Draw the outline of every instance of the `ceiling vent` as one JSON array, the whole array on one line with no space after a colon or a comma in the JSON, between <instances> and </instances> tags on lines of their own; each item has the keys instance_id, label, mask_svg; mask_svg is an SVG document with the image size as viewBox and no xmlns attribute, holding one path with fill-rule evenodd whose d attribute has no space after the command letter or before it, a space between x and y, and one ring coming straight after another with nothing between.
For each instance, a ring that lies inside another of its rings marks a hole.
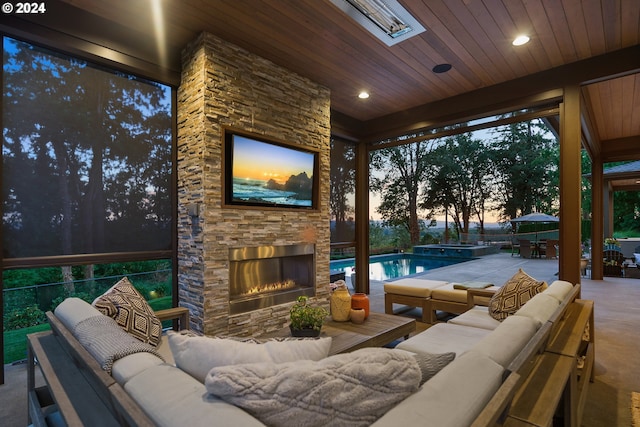
<instances>
[{"instance_id":1,"label":"ceiling vent","mask_svg":"<svg viewBox=\"0 0 640 427\"><path fill-rule=\"evenodd\" d=\"M402 6L395 0L329 0L336 6L353 19L368 31L388 46L394 45L402 41L424 32L425 28Z\"/></svg>"}]
</instances>

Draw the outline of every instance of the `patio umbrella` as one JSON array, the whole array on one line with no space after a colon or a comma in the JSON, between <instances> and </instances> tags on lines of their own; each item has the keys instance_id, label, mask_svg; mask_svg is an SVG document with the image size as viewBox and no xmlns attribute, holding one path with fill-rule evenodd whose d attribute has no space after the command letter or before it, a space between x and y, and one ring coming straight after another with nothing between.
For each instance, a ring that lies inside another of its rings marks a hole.
<instances>
[{"instance_id":1,"label":"patio umbrella","mask_svg":"<svg viewBox=\"0 0 640 427\"><path fill-rule=\"evenodd\" d=\"M554 216L542 213L531 213L511 220L511 222L516 224L523 223L554 223L559 222L559 218ZM538 239L538 231L536 226L536 242Z\"/></svg>"}]
</instances>

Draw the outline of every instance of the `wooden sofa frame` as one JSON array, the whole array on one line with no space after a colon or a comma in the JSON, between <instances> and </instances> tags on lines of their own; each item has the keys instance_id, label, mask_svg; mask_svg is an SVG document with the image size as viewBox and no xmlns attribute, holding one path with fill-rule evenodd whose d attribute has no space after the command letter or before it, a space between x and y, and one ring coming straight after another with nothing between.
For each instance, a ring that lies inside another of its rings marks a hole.
<instances>
[{"instance_id":1,"label":"wooden sofa frame","mask_svg":"<svg viewBox=\"0 0 640 427\"><path fill-rule=\"evenodd\" d=\"M577 284L549 321L544 324L505 371L502 385L474 421L473 427L504 425L509 427L528 425L546 426L552 424L556 408L561 407L565 426L579 426L586 395L587 378L593 379L594 344L593 330L593 302L576 300L581 288ZM153 422L142 409L111 376L107 374L52 312L46 313L53 330L29 335L28 385L29 417L34 426L47 426L47 417L56 412L69 427L91 425L154 426ZM174 329L189 329L189 312L185 307L156 312L161 320L174 319ZM46 386L35 388L35 360L43 373ZM576 370L576 357L579 353L586 355L584 367ZM586 342L583 338L583 331L588 323L591 336Z\"/></svg>"},{"instance_id":2,"label":"wooden sofa frame","mask_svg":"<svg viewBox=\"0 0 640 427\"><path fill-rule=\"evenodd\" d=\"M49 425L48 418L59 415L67 426L154 426L153 422L140 407L109 374L102 369L99 364L52 312L46 312L47 317L52 330L28 335L28 362L27 383L29 421L36 427ZM155 312L161 321L174 320L174 329L189 329L189 312L187 308L178 307ZM47 385L36 388L35 372L36 362Z\"/></svg>"}]
</instances>

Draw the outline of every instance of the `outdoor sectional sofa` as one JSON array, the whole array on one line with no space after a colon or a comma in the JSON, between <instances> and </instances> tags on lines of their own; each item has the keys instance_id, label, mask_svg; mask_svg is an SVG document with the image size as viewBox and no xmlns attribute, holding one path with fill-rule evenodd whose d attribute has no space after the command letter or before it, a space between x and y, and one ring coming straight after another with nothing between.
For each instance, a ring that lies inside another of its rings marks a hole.
<instances>
[{"instance_id":1,"label":"outdoor sectional sofa","mask_svg":"<svg viewBox=\"0 0 640 427\"><path fill-rule=\"evenodd\" d=\"M529 301L514 315L501 322L490 319L485 308L473 308L449 323L436 325L402 342L394 350L382 349L378 351L445 354L452 351L456 358L415 391L374 422L375 426L418 425L439 427L482 426L540 421L535 417L552 417L558 405L562 406L562 396L566 397L564 413L566 417L576 417L578 426L586 377L591 375L593 364L593 326L592 303L578 300L579 286L557 280L546 290ZM208 393L204 384L173 364L170 353L166 355L167 362L148 352L133 353L114 362L110 376L71 333L77 323L97 314L92 306L77 299L67 299L52 313L47 313L53 331L29 336L31 365L36 355L48 386L35 388L31 366L29 372L29 403L31 421L37 426L53 417L63 418L67 425L146 425L179 426L219 425L248 426L264 424L249 413ZM188 325L186 310L178 308L158 314L162 320L180 316L182 325ZM585 373L575 368L582 354ZM74 372L74 386L69 386L68 372ZM158 352L166 354L167 346L161 343ZM586 325L591 327L591 337L584 335ZM285 425L299 425L294 417ZM349 395L340 395L340 399L349 403ZM577 389L581 391L579 397L571 394Z\"/></svg>"}]
</instances>

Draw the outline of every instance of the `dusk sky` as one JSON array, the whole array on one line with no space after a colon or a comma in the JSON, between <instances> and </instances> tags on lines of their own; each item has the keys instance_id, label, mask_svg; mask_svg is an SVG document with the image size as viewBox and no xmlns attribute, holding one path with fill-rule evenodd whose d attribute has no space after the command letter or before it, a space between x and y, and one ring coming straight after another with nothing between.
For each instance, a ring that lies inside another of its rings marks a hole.
<instances>
[{"instance_id":1,"label":"dusk sky","mask_svg":"<svg viewBox=\"0 0 640 427\"><path fill-rule=\"evenodd\" d=\"M234 178L243 178L265 180L273 179L277 182L283 184L290 176L306 172L310 178L313 174L314 154L265 143L234 135L234 167L233 174Z\"/></svg>"}]
</instances>

